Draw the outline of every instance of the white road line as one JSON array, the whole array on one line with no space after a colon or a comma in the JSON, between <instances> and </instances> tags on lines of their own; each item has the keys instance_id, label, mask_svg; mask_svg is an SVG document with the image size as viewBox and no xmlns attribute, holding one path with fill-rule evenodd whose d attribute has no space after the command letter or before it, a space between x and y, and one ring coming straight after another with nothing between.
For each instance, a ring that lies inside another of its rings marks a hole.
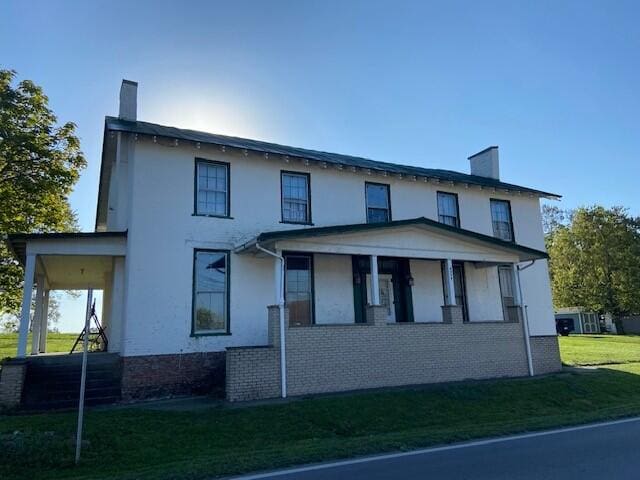
<instances>
[{"instance_id":1,"label":"white road line","mask_svg":"<svg viewBox=\"0 0 640 480\"><path fill-rule=\"evenodd\" d=\"M315 464L301 467L236 477L229 480L256 480L331 468L357 464L432 453L475 447L511 441L538 437L598 428L640 421L640 417L633 417L624 419L611 421L543 431L499 437L423 449L406 452L402 452L357 458L349 460L338 461L327 463Z\"/></svg>"}]
</instances>

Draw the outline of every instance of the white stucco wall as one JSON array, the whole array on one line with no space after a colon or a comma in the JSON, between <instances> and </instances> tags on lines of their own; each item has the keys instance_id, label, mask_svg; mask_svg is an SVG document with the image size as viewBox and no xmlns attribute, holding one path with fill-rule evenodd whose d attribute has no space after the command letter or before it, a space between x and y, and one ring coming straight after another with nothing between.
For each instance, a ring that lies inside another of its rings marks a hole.
<instances>
[{"instance_id":1,"label":"white stucco wall","mask_svg":"<svg viewBox=\"0 0 640 480\"><path fill-rule=\"evenodd\" d=\"M355 322L351 256L342 255L314 255L314 278L315 300L315 320L317 324L340 323L351 323Z\"/></svg>"},{"instance_id":2,"label":"white stucco wall","mask_svg":"<svg viewBox=\"0 0 640 480\"><path fill-rule=\"evenodd\" d=\"M128 227L125 306L122 352L126 355L134 355L221 350L228 346L265 344L266 338L266 306L274 302L272 259L232 254L230 258L231 283L230 336L191 337L192 264L194 248L230 249L264 231L297 228L293 225L280 223L280 170L291 170L311 173L312 219L315 226L366 222L364 191L365 180L391 184L392 215L394 220L424 216L437 219L436 192L440 190L458 193L462 227L492 235L489 198L504 198L511 202L517 243L536 248L544 248L538 198L504 194L472 187L442 185L305 165L297 160L286 163L280 158L265 158L256 154L223 153L218 149L204 144L200 150L190 146L168 147L140 138L134 145L135 153L128 167L130 201L124 203L130 211ZM329 321L340 315L353 315L350 260L347 256L339 260L316 255L316 318L318 322ZM230 219L194 216L194 157L229 162L231 188ZM539 262L522 273L522 283L533 335L555 334L555 329L546 263ZM415 311L425 312L424 321L441 318L431 300L423 300L414 293ZM342 300L333 304L321 301L332 295L330 288L340 292ZM322 281L320 272L331 275L336 282ZM483 316L493 316L490 306L484 306ZM339 281L335 279L345 276L349 280Z\"/></svg>"},{"instance_id":3,"label":"white stucco wall","mask_svg":"<svg viewBox=\"0 0 640 480\"><path fill-rule=\"evenodd\" d=\"M464 264L467 298L469 321L500 321L504 320L497 267L477 268L471 263L468 262Z\"/></svg>"},{"instance_id":4,"label":"white stucco wall","mask_svg":"<svg viewBox=\"0 0 640 480\"><path fill-rule=\"evenodd\" d=\"M441 265L439 261L412 260L410 262L410 267L411 273L414 279L414 283L412 290L414 322L442 322L442 313L441 306L444 305L444 297L441 270Z\"/></svg>"}]
</instances>

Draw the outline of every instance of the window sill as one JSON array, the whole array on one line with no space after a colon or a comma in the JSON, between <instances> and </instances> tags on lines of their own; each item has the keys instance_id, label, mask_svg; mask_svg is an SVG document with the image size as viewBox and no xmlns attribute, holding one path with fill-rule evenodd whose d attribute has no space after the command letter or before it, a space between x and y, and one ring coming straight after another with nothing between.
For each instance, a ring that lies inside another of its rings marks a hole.
<instances>
[{"instance_id":1,"label":"window sill","mask_svg":"<svg viewBox=\"0 0 640 480\"><path fill-rule=\"evenodd\" d=\"M219 218L222 219L234 219L234 217L226 215L217 215L201 214L193 213L192 216L197 217Z\"/></svg>"},{"instance_id":2,"label":"window sill","mask_svg":"<svg viewBox=\"0 0 640 480\"><path fill-rule=\"evenodd\" d=\"M218 332L200 333L196 333L192 332L189 337L195 338L199 337L218 336L232 336L231 332Z\"/></svg>"},{"instance_id":3,"label":"window sill","mask_svg":"<svg viewBox=\"0 0 640 480\"><path fill-rule=\"evenodd\" d=\"M306 226L314 226L314 223L306 222L300 222L286 221L282 220L278 223L285 224L299 225Z\"/></svg>"}]
</instances>

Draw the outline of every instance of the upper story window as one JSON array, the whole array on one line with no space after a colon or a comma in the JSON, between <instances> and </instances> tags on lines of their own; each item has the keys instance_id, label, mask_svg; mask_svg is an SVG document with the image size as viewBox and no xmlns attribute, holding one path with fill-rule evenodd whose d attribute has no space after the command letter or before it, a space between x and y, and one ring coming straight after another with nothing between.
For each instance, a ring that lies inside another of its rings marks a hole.
<instances>
[{"instance_id":1,"label":"upper story window","mask_svg":"<svg viewBox=\"0 0 640 480\"><path fill-rule=\"evenodd\" d=\"M230 215L229 210L230 197L229 180L229 164L200 159L196 159L196 184L195 215L201 215L227 217Z\"/></svg>"},{"instance_id":2,"label":"upper story window","mask_svg":"<svg viewBox=\"0 0 640 480\"><path fill-rule=\"evenodd\" d=\"M446 224L455 227L460 227L458 200L457 194L445 192L437 192L438 219L440 223Z\"/></svg>"},{"instance_id":3,"label":"upper story window","mask_svg":"<svg viewBox=\"0 0 640 480\"><path fill-rule=\"evenodd\" d=\"M287 223L310 224L311 218L310 179L310 175L306 173L287 172L283 171L281 174L281 200L282 222Z\"/></svg>"},{"instance_id":4,"label":"upper story window","mask_svg":"<svg viewBox=\"0 0 640 480\"><path fill-rule=\"evenodd\" d=\"M490 199L490 204L494 237L507 241L514 241L513 227L511 213L510 202L505 200Z\"/></svg>"},{"instance_id":5,"label":"upper story window","mask_svg":"<svg viewBox=\"0 0 640 480\"><path fill-rule=\"evenodd\" d=\"M366 192L365 190L367 213L367 223L372 223L387 222L391 221L390 194L390 189L389 185L376 183L366 182L365 186Z\"/></svg>"},{"instance_id":6,"label":"upper story window","mask_svg":"<svg viewBox=\"0 0 640 480\"><path fill-rule=\"evenodd\" d=\"M192 334L197 335L229 333L229 319L228 306L229 292L228 259L229 255L227 251L204 250L196 250L194 256L193 312Z\"/></svg>"}]
</instances>

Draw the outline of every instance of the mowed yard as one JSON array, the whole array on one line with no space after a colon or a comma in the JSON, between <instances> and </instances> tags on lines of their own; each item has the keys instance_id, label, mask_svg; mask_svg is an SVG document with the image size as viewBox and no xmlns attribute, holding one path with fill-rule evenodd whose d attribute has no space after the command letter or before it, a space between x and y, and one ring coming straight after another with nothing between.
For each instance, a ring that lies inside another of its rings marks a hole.
<instances>
[{"instance_id":1,"label":"mowed yard","mask_svg":"<svg viewBox=\"0 0 640 480\"><path fill-rule=\"evenodd\" d=\"M572 365L601 365L582 372L572 370L539 378L495 380L312 398L257 406L232 407L220 404L180 411L146 407L92 409L87 412L83 459L78 467L73 466L73 439L76 417L74 412L31 415L0 416L0 478L25 479L198 479L380 452L404 450L463 440L608 419L640 414L640 337L573 336L560 339L564 363Z\"/></svg>"},{"instance_id":2,"label":"mowed yard","mask_svg":"<svg viewBox=\"0 0 640 480\"><path fill-rule=\"evenodd\" d=\"M47 352L69 352L73 345L78 335L74 333L54 333L48 332L47 337ZM16 355L17 349L17 341L18 335L15 333L0 333L0 360L7 357L12 357ZM28 351L30 351L31 345L31 334L29 334L27 343Z\"/></svg>"}]
</instances>

